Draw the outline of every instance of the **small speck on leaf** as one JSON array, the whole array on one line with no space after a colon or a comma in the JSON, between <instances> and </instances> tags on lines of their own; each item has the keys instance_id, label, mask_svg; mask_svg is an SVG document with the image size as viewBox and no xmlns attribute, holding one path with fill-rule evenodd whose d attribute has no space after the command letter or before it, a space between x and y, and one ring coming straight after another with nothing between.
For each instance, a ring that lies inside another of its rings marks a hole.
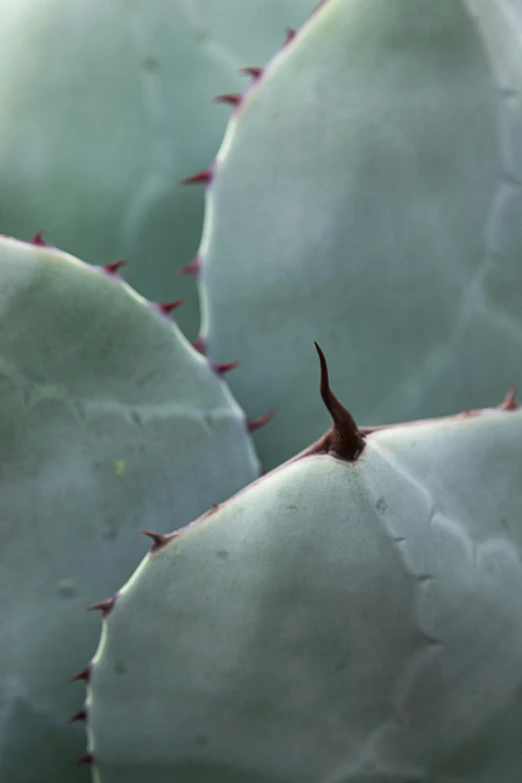
<instances>
[{"instance_id":1,"label":"small speck on leaf","mask_svg":"<svg viewBox=\"0 0 522 783\"><path fill-rule=\"evenodd\" d=\"M385 496L381 496L377 501L375 506L377 511L381 513L385 513L388 509L388 505L384 497Z\"/></svg>"},{"instance_id":2,"label":"small speck on leaf","mask_svg":"<svg viewBox=\"0 0 522 783\"><path fill-rule=\"evenodd\" d=\"M124 473L126 469L126 461L124 460L116 460L114 463L114 470L117 476L122 476Z\"/></svg>"}]
</instances>

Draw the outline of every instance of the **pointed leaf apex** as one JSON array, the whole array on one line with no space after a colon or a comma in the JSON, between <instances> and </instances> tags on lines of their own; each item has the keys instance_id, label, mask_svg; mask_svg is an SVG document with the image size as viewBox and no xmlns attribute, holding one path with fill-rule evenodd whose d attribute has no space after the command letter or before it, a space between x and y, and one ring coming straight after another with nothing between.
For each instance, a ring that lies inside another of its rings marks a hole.
<instances>
[{"instance_id":1,"label":"pointed leaf apex","mask_svg":"<svg viewBox=\"0 0 522 783\"><path fill-rule=\"evenodd\" d=\"M212 181L213 177L213 168L208 168L203 170L202 170L193 175L180 180L178 184L182 185L203 184L208 184Z\"/></svg>"},{"instance_id":2,"label":"pointed leaf apex","mask_svg":"<svg viewBox=\"0 0 522 783\"><path fill-rule=\"evenodd\" d=\"M201 263L200 259L197 255L192 261L177 271L177 276L184 275L193 275L197 278L199 276L201 269Z\"/></svg>"},{"instance_id":3,"label":"pointed leaf apex","mask_svg":"<svg viewBox=\"0 0 522 783\"><path fill-rule=\"evenodd\" d=\"M118 261L111 262L106 264L102 267L107 273L112 274L116 274L120 268L128 264L128 261L124 260L116 260Z\"/></svg>"},{"instance_id":4,"label":"pointed leaf apex","mask_svg":"<svg viewBox=\"0 0 522 783\"><path fill-rule=\"evenodd\" d=\"M330 388L328 370L326 359L318 343L313 341L319 357L321 372L320 391L323 401L333 420L333 425L328 438L328 449L341 459L350 462L355 461L363 451L365 444L363 437L350 413L332 392Z\"/></svg>"},{"instance_id":5,"label":"pointed leaf apex","mask_svg":"<svg viewBox=\"0 0 522 783\"><path fill-rule=\"evenodd\" d=\"M248 430L251 432L256 430L262 427L270 421L274 416L276 412L276 409L272 409L262 416L256 419L249 419L247 422Z\"/></svg>"}]
</instances>

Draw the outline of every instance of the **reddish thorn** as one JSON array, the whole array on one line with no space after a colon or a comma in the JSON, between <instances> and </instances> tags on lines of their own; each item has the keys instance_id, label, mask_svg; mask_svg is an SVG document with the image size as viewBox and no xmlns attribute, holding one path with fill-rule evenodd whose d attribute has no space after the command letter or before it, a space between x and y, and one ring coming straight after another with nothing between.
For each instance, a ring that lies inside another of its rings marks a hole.
<instances>
[{"instance_id":1,"label":"reddish thorn","mask_svg":"<svg viewBox=\"0 0 522 783\"><path fill-rule=\"evenodd\" d=\"M292 41L296 34L296 30L292 28L287 28L286 31L286 36L285 45L289 44Z\"/></svg>"},{"instance_id":2,"label":"reddish thorn","mask_svg":"<svg viewBox=\"0 0 522 783\"><path fill-rule=\"evenodd\" d=\"M251 419L247 421L248 430L251 432L260 428L266 424L272 419L277 410L273 409L267 413L263 416L256 419Z\"/></svg>"},{"instance_id":3,"label":"reddish thorn","mask_svg":"<svg viewBox=\"0 0 522 783\"><path fill-rule=\"evenodd\" d=\"M214 102L220 103L224 103L229 104L233 106L237 106L241 103L242 97L241 93L232 93L228 94L224 94L214 97Z\"/></svg>"},{"instance_id":4,"label":"reddish thorn","mask_svg":"<svg viewBox=\"0 0 522 783\"><path fill-rule=\"evenodd\" d=\"M77 758L76 765L79 766L88 765L92 765L94 762L94 758L92 753L86 753L78 759Z\"/></svg>"},{"instance_id":5,"label":"reddish thorn","mask_svg":"<svg viewBox=\"0 0 522 783\"><path fill-rule=\"evenodd\" d=\"M152 539L153 543L150 551L155 552L164 546L168 543L172 536L171 534L163 534L148 530L141 530L140 533L144 534Z\"/></svg>"},{"instance_id":6,"label":"reddish thorn","mask_svg":"<svg viewBox=\"0 0 522 783\"><path fill-rule=\"evenodd\" d=\"M226 373L236 368L241 364L238 360L234 362L218 364L212 364L213 368L217 373L222 374Z\"/></svg>"},{"instance_id":7,"label":"reddish thorn","mask_svg":"<svg viewBox=\"0 0 522 783\"><path fill-rule=\"evenodd\" d=\"M186 275L191 274L197 277L200 273L201 269L201 265L200 258L196 256L196 258L188 264L183 267L177 271L177 275Z\"/></svg>"},{"instance_id":8,"label":"reddish thorn","mask_svg":"<svg viewBox=\"0 0 522 783\"><path fill-rule=\"evenodd\" d=\"M328 442L329 450L335 453L340 458L349 462L355 461L364 449L365 442L352 416L346 408L338 399L331 390L329 383L328 367L324 354L318 344L313 341L319 356L321 373L320 391L323 401L333 420L333 425L328 435Z\"/></svg>"},{"instance_id":9,"label":"reddish thorn","mask_svg":"<svg viewBox=\"0 0 522 783\"><path fill-rule=\"evenodd\" d=\"M212 168L209 168L196 173L193 175L180 180L178 184L183 185L189 185L202 183L205 184L209 184L212 180L213 176L213 172Z\"/></svg>"},{"instance_id":10,"label":"reddish thorn","mask_svg":"<svg viewBox=\"0 0 522 783\"><path fill-rule=\"evenodd\" d=\"M183 304L184 299L179 299L174 301L158 304L159 308L164 314L168 314Z\"/></svg>"},{"instance_id":11,"label":"reddish thorn","mask_svg":"<svg viewBox=\"0 0 522 783\"><path fill-rule=\"evenodd\" d=\"M102 618L105 619L109 615L112 610L116 600L116 594L107 599L103 600L92 605L87 607L85 611L89 611L100 610L102 613Z\"/></svg>"},{"instance_id":12,"label":"reddish thorn","mask_svg":"<svg viewBox=\"0 0 522 783\"><path fill-rule=\"evenodd\" d=\"M212 508L213 510L217 510L219 508L219 504L217 503L212 503Z\"/></svg>"},{"instance_id":13,"label":"reddish thorn","mask_svg":"<svg viewBox=\"0 0 522 783\"><path fill-rule=\"evenodd\" d=\"M87 713L85 709L81 709L67 720L69 723L73 723L81 721L86 721L87 719Z\"/></svg>"},{"instance_id":14,"label":"reddish thorn","mask_svg":"<svg viewBox=\"0 0 522 783\"><path fill-rule=\"evenodd\" d=\"M71 676L67 681L69 682L84 681L87 683L89 682L91 673L91 665L88 666Z\"/></svg>"},{"instance_id":15,"label":"reddish thorn","mask_svg":"<svg viewBox=\"0 0 522 783\"><path fill-rule=\"evenodd\" d=\"M500 409L507 411L517 410L520 406L516 399L517 389L513 388L509 390L500 406Z\"/></svg>"},{"instance_id":16,"label":"reddish thorn","mask_svg":"<svg viewBox=\"0 0 522 783\"><path fill-rule=\"evenodd\" d=\"M128 261L124 260L120 260L112 262L103 265L103 269L107 272L111 274L115 274L121 267L128 264Z\"/></svg>"},{"instance_id":17,"label":"reddish thorn","mask_svg":"<svg viewBox=\"0 0 522 783\"><path fill-rule=\"evenodd\" d=\"M41 230L37 232L36 232L31 241L32 244L42 246L48 247L49 245L43 239L43 231Z\"/></svg>"},{"instance_id":18,"label":"reddish thorn","mask_svg":"<svg viewBox=\"0 0 522 783\"><path fill-rule=\"evenodd\" d=\"M243 73L252 77L256 81L261 78L263 72L263 68L259 67L247 67L240 69L240 73Z\"/></svg>"},{"instance_id":19,"label":"reddish thorn","mask_svg":"<svg viewBox=\"0 0 522 783\"><path fill-rule=\"evenodd\" d=\"M193 348L199 352L204 355L206 354L206 345L205 341L203 337L197 337L192 343Z\"/></svg>"}]
</instances>

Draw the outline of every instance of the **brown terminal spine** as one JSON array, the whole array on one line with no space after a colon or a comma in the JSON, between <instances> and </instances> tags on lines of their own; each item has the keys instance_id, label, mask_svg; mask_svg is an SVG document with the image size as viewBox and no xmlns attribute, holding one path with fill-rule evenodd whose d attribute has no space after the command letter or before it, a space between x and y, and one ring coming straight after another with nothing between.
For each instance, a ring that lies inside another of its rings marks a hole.
<instances>
[{"instance_id":1,"label":"brown terminal spine","mask_svg":"<svg viewBox=\"0 0 522 783\"><path fill-rule=\"evenodd\" d=\"M355 461L361 454L365 446L365 442L351 414L332 392L330 388L327 363L323 352L315 340L314 343L319 356L321 371L320 391L323 401L333 420L333 426L328 434L327 443L329 450L341 459L350 462Z\"/></svg>"}]
</instances>

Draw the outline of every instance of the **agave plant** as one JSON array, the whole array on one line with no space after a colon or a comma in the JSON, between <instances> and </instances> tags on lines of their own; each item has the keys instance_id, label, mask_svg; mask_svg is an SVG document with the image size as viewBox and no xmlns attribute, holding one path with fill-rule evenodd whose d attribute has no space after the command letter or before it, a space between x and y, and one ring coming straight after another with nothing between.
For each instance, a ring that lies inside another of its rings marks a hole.
<instances>
[{"instance_id":1,"label":"agave plant","mask_svg":"<svg viewBox=\"0 0 522 783\"><path fill-rule=\"evenodd\" d=\"M522 601L522 410L507 389L520 382L522 269L519 206L522 61L522 6L519 0L323 0L263 68L265 33L254 44L253 5L224 0L193 3L79 2L69 8L55 0L37 16L29 0L13 8L3 27L9 46L0 55L0 90L7 120L0 127L0 230L27 240L35 228L46 229L31 242L0 237L0 376L2 476L0 487L0 585L2 593L0 661L0 779L13 783L227 783L516 783L522 779ZM223 77L207 63L229 62L215 41L229 41L228 11L237 5L248 20L239 49L251 81L244 91L220 96L233 110L218 155L197 139L199 126L214 134L206 90ZM193 273L203 316L196 341L191 304L184 334L176 323L179 301L157 284L157 267ZM101 134L91 141L77 114L55 134L80 83L63 61L77 68ZM22 72L1 83L15 50L27 41L47 57L25 58ZM177 121L189 86L181 62L182 47L193 58L195 79L181 137ZM135 292L120 276L125 249L133 249L142 283ZM205 194L205 216L199 250L191 250L196 223L185 214ZM37 65L44 69L43 83L61 86L31 104ZM265 3L254 18L273 31L277 4ZM106 36L111 55L92 60L92 36ZM180 17L190 22L193 37L178 43ZM350 413L331 391L327 355L333 383L349 404ZM86 58L65 57L81 38ZM311 5L287 2L303 20ZM172 193L179 177L198 188ZM29 20L21 41L9 33ZM102 633L95 618L81 609L101 610ZM83 699L67 677L87 686ZM153 540L148 554L140 529Z\"/></svg>"},{"instance_id":2,"label":"agave plant","mask_svg":"<svg viewBox=\"0 0 522 783\"><path fill-rule=\"evenodd\" d=\"M251 417L277 406L280 425L259 433L256 441L263 464L272 468L317 438L327 423L314 390L315 365L308 346L316 338L329 355L338 387L349 390L350 408L359 421L393 422L452 413L462 407L482 407L501 397L507 386L521 383L522 319L520 302L522 242L520 193L522 118L518 98L522 80L521 17L503 0L327 0L239 99L220 151L207 173L207 210L197 266L203 316L200 337L211 361L239 360L242 364L229 380L234 395Z\"/></svg>"},{"instance_id":3,"label":"agave plant","mask_svg":"<svg viewBox=\"0 0 522 783\"><path fill-rule=\"evenodd\" d=\"M29 240L40 229L47 241L97 266L122 258L130 260L128 279L145 297L162 300L177 283L178 296L186 297L187 306L178 318L191 339L196 333L199 319L197 298L191 286L175 278L176 265L195 251L201 230L203 200L201 193L184 194L176 184L190 168L202 167L219 146L226 120L224 109L209 109L209 102L217 93L237 90L246 77L238 72L251 56L254 64L265 61L275 49L287 25L298 24L313 7L313 0L104 0L3 0L0 6L0 181L0 232Z\"/></svg>"},{"instance_id":4,"label":"agave plant","mask_svg":"<svg viewBox=\"0 0 522 783\"><path fill-rule=\"evenodd\" d=\"M187 527L168 535L152 534L153 548L127 583L105 603L101 643L86 673L87 700L79 716L88 723L89 753L83 760L96 765L96 780L104 783L152 781L331 783L427 781L509 782L521 779L522 683L522 526L522 412L509 395L500 409L468 412L456 417L382 428L364 435L330 390L325 359L322 355L322 397L333 418L333 426L317 443Z\"/></svg>"},{"instance_id":5,"label":"agave plant","mask_svg":"<svg viewBox=\"0 0 522 783\"><path fill-rule=\"evenodd\" d=\"M14 783L64 783L72 780L70 753L75 747L80 755L84 738L66 726L64 713L73 711L78 698L64 683L74 668L82 668L87 650L96 644L98 629L93 617L86 620L81 610L98 599L101 586L114 591L146 552L138 532L145 522L164 532L185 523L259 476L259 468L244 415L223 382L223 367L213 367L189 344L169 315L173 303L159 305L145 301L120 280L115 266L95 268L54 249L3 238L0 242L1 293L0 298L0 397L1 403L0 592L2 596L0 662L1 725L0 742L0 779Z\"/></svg>"}]
</instances>

